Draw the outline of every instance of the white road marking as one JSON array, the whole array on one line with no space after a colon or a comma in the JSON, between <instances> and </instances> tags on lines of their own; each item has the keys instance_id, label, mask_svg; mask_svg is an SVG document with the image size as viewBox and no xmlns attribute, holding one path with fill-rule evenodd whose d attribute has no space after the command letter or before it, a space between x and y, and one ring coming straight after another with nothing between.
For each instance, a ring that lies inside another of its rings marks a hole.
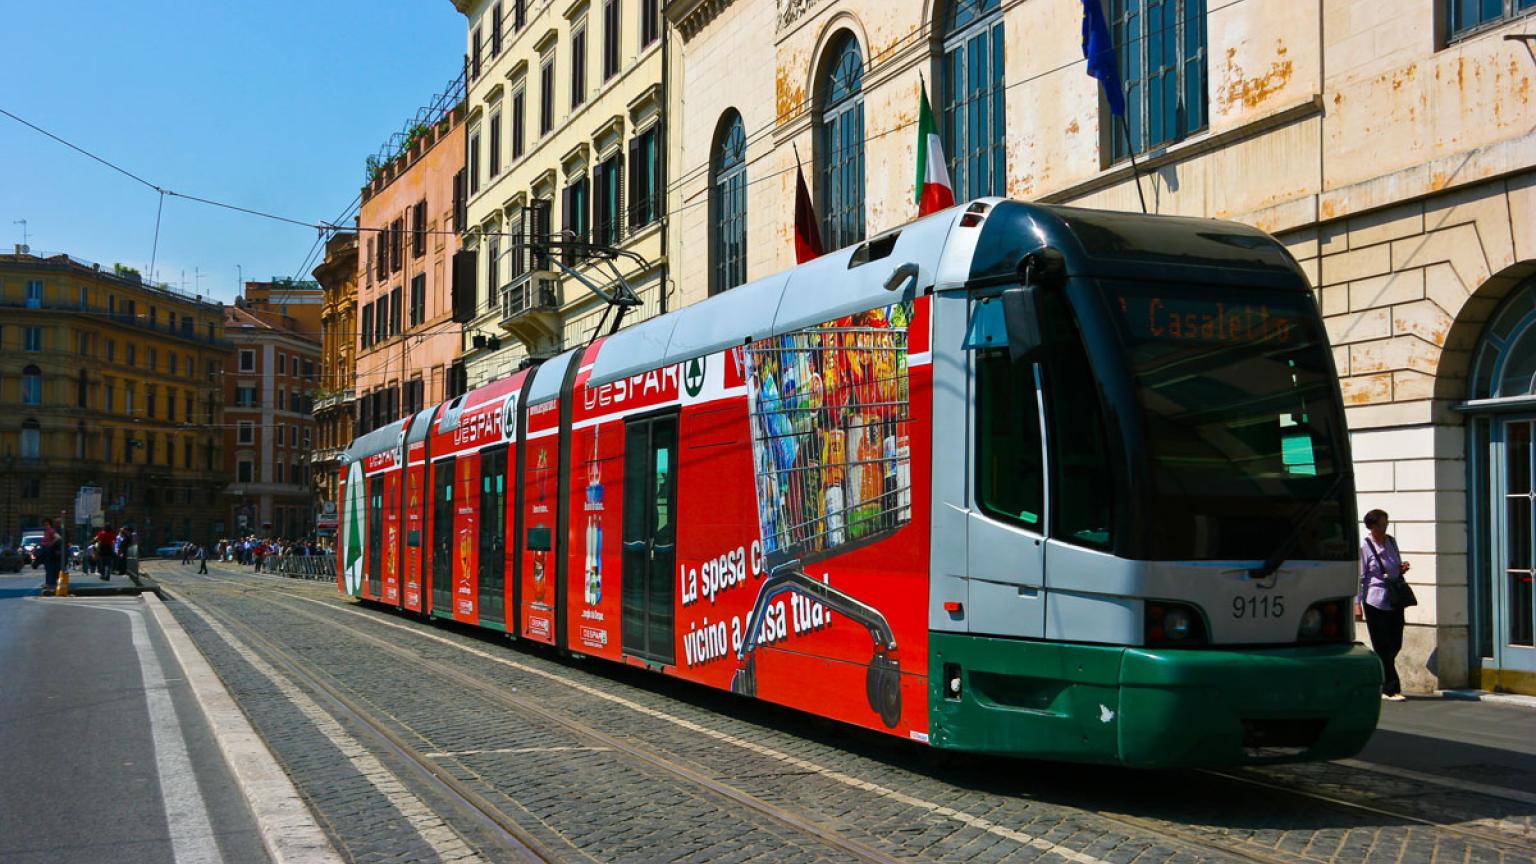
<instances>
[{"instance_id":1,"label":"white road marking","mask_svg":"<svg viewBox=\"0 0 1536 864\"><path fill-rule=\"evenodd\" d=\"M612 748L602 747L560 746L551 746L547 747L530 747L431 752L422 754L429 758L454 758L464 756L491 754L517 754L567 752L609 752Z\"/></svg>"},{"instance_id":2,"label":"white road marking","mask_svg":"<svg viewBox=\"0 0 1536 864\"><path fill-rule=\"evenodd\" d=\"M212 829L205 802L198 786L179 719L159 659L150 640L140 608L119 608L116 604L72 603L66 608L103 609L122 613L129 616L132 640L140 666L148 711L156 768L174 861L178 864L212 864L223 860Z\"/></svg>"},{"instance_id":3,"label":"white road marking","mask_svg":"<svg viewBox=\"0 0 1536 864\"><path fill-rule=\"evenodd\" d=\"M350 614L430 640L450 646L470 654L571 688L590 696L621 705L643 715L667 722L688 730L870 793L950 819L1022 845L1056 855L1075 864L1109 864L1103 860L998 824L993 821L891 789L699 724L533 667L397 623L382 619L378 615L311 598L294 596L294 598Z\"/></svg>"},{"instance_id":4,"label":"white road marking","mask_svg":"<svg viewBox=\"0 0 1536 864\"><path fill-rule=\"evenodd\" d=\"M182 598L190 612L196 615L258 672L280 690L357 769L371 785L395 807L442 860L468 863L484 861L454 830L413 794L359 742L343 729L337 721L277 670L254 653L218 622L193 603Z\"/></svg>"}]
</instances>

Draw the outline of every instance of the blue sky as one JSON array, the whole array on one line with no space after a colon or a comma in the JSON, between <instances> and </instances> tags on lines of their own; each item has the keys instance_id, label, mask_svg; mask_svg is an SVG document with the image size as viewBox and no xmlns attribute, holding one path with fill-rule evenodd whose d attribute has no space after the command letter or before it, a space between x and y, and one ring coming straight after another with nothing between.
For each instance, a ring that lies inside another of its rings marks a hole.
<instances>
[{"instance_id":1,"label":"blue sky","mask_svg":"<svg viewBox=\"0 0 1536 864\"><path fill-rule=\"evenodd\" d=\"M8 3L5 17L7 66L0 107L168 189L313 222L334 220L351 203L364 179L364 160L460 72L467 22L448 0L297 0L219 3L166 0L89 0L73 3ZM158 194L0 114L0 250L22 241L21 219L26 219L33 251L64 252L107 265L120 261L146 271L151 257ZM159 279L227 301L236 294L238 264L247 280L296 275L316 239L315 231L167 197L162 217L156 267Z\"/></svg>"}]
</instances>

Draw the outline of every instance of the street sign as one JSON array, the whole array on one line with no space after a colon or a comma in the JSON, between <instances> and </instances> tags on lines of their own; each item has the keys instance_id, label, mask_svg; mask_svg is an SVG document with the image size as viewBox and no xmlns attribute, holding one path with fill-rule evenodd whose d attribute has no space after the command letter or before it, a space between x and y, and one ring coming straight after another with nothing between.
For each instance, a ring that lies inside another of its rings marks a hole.
<instances>
[{"instance_id":1,"label":"street sign","mask_svg":"<svg viewBox=\"0 0 1536 864\"><path fill-rule=\"evenodd\" d=\"M78 490L75 502L75 516L73 520L75 524L91 524L101 514L102 492L101 487L91 486L83 486Z\"/></svg>"}]
</instances>

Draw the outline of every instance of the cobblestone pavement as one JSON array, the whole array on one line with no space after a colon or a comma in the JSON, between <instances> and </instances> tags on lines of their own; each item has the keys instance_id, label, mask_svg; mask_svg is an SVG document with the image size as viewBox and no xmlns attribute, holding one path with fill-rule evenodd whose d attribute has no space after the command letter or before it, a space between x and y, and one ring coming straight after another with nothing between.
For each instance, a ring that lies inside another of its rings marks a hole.
<instances>
[{"instance_id":1,"label":"cobblestone pavement","mask_svg":"<svg viewBox=\"0 0 1536 864\"><path fill-rule=\"evenodd\" d=\"M438 626L342 600L331 584L253 577L242 569L217 567L210 578L172 564L158 564L154 574L172 591L170 606L290 773L342 854L356 861L515 860L520 854L497 828L410 763L414 753L557 861L844 861L849 859L1090 864L1188 864L1241 861L1275 864L1536 864L1536 803L1328 764L1227 772L1145 772L1011 760L964 758L943 765L922 747L608 663L568 659L454 626ZM394 746L358 727L362 715L386 730ZM343 695L357 712L341 711L317 686Z\"/></svg>"}]
</instances>

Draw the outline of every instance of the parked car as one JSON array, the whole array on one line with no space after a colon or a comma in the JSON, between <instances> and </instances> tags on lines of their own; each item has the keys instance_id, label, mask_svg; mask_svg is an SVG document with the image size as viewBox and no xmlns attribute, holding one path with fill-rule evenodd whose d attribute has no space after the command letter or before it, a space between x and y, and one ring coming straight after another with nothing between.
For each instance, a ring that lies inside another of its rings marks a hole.
<instances>
[{"instance_id":1,"label":"parked car","mask_svg":"<svg viewBox=\"0 0 1536 864\"><path fill-rule=\"evenodd\" d=\"M153 552L154 557L165 557L170 558L179 557L182 553L183 548L191 541L177 540L156 548Z\"/></svg>"},{"instance_id":2,"label":"parked car","mask_svg":"<svg viewBox=\"0 0 1536 864\"><path fill-rule=\"evenodd\" d=\"M16 549L5 547L0 547L0 572L19 572L22 570L23 558L21 553Z\"/></svg>"}]
</instances>

